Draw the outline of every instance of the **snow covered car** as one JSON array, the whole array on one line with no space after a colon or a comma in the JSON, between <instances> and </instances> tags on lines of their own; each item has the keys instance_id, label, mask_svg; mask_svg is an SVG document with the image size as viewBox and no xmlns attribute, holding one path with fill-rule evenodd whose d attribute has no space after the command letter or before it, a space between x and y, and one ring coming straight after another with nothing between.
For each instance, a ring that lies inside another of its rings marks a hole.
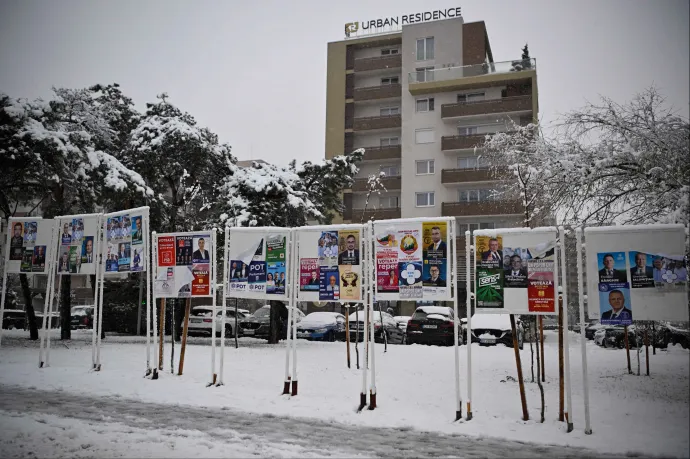
<instances>
[{"instance_id":1,"label":"snow covered car","mask_svg":"<svg viewBox=\"0 0 690 459\"><path fill-rule=\"evenodd\" d=\"M374 334L375 342L380 343L384 343L384 334L388 343L395 344L404 344L406 341L406 336L398 324L390 313L379 311L374 311L372 315L374 324ZM365 317L365 313L361 310L357 313L351 313L349 317L349 327L350 341L355 341L357 336L357 329L359 329L359 340L363 341L364 337ZM344 332L342 336L344 340Z\"/></svg>"},{"instance_id":2,"label":"snow covered car","mask_svg":"<svg viewBox=\"0 0 690 459\"><path fill-rule=\"evenodd\" d=\"M596 332L604 327L599 321L598 319L592 319L594 320L590 320L590 324L585 328L585 335L588 340L592 340L595 339L595 334Z\"/></svg>"},{"instance_id":3,"label":"snow covered car","mask_svg":"<svg viewBox=\"0 0 690 459\"><path fill-rule=\"evenodd\" d=\"M594 336L594 340L597 345L607 348L612 348L625 349L625 327L618 325L604 325L603 327L598 329ZM628 326L628 344L629 348L636 348L635 326Z\"/></svg>"},{"instance_id":4,"label":"snow covered car","mask_svg":"<svg viewBox=\"0 0 690 459\"><path fill-rule=\"evenodd\" d=\"M399 325L404 334L406 331L408 321L411 319L411 316L394 316L393 318Z\"/></svg>"},{"instance_id":5,"label":"snow covered car","mask_svg":"<svg viewBox=\"0 0 690 459\"><path fill-rule=\"evenodd\" d=\"M246 317L240 322L241 334L247 336L266 338L269 336L270 324L270 305L265 305L257 310L253 315ZM305 316L303 312L297 308L293 308L293 323L300 323ZM280 333L281 339L285 339L287 331L287 317L281 321L282 325Z\"/></svg>"},{"instance_id":6,"label":"snow covered car","mask_svg":"<svg viewBox=\"0 0 690 459\"><path fill-rule=\"evenodd\" d=\"M422 306L417 308L408 323L406 331L407 339L407 344L430 344L453 345L454 341L454 312L452 308L443 306ZM462 336L458 335L459 343L462 343Z\"/></svg>"},{"instance_id":7,"label":"snow covered car","mask_svg":"<svg viewBox=\"0 0 690 459\"><path fill-rule=\"evenodd\" d=\"M213 307L205 305L192 308L190 315L188 326L188 336L211 336L211 332L213 325ZM225 333L225 337L234 337L235 317L235 309L226 308ZM217 305L216 310L216 336L220 338L222 330L222 310ZM238 310L237 317L238 322L245 319L245 315ZM241 336L241 331L238 336ZM180 325L183 327L184 323Z\"/></svg>"},{"instance_id":8,"label":"snow covered car","mask_svg":"<svg viewBox=\"0 0 690 459\"><path fill-rule=\"evenodd\" d=\"M508 347L513 347L513 339L509 314L473 314L471 321L471 339L473 343L476 342L483 346L489 346L501 343ZM522 351L524 344L524 330L521 321L516 316L516 327L518 344L518 348Z\"/></svg>"},{"instance_id":9,"label":"snow covered car","mask_svg":"<svg viewBox=\"0 0 690 459\"><path fill-rule=\"evenodd\" d=\"M314 312L307 315L297 326L297 338L302 338L312 340L336 341L336 336L342 335L345 329L345 317L341 314L333 312Z\"/></svg>"},{"instance_id":10,"label":"snow covered car","mask_svg":"<svg viewBox=\"0 0 690 459\"><path fill-rule=\"evenodd\" d=\"M2 322L2 329L20 329L25 330L27 327L27 322L26 313L24 310L14 309L5 309Z\"/></svg>"},{"instance_id":11,"label":"snow covered car","mask_svg":"<svg viewBox=\"0 0 690 459\"><path fill-rule=\"evenodd\" d=\"M76 306L71 309L70 323L70 327L72 330L81 329L88 329L93 328L93 324L94 306Z\"/></svg>"}]
</instances>

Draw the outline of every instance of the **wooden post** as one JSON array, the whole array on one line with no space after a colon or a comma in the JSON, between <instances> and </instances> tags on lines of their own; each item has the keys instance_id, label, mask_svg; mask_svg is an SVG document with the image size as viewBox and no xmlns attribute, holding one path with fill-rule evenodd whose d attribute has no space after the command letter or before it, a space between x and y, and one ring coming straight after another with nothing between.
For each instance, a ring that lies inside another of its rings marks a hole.
<instances>
[{"instance_id":1,"label":"wooden post","mask_svg":"<svg viewBox=\"0 0 690 459\"><path fill-rule=\"evenodd\" d=\"M191 306L191 298L187 298L186 301L184 320L182 341L181 345L180 358L179 364L178 375L182 375L183 373L184 359L185 355L188 327L189 318ZM215 328L212 331L212 339L215 339ZM213 383L215 383L215 374L214 379Z\"/></svg>"},{"instance_id":2,"label":"wooden post","mask_svg":"<svg viewBox=\"0 0 690 459\"><path fill-rule=\"evenodd\" d=\"M627 362L628 370L629 374L633 374L632 371L631 367L630 350L628 336L628 327L627 324L624 328L624 339L627 358Z\"/></svg>"},{"instance_id":3,"label":"wooden post","mask_svg":"<svg viewBox=\"0 0 690 459\"><path fill-rule=\"evenodd\" d=\"M653 355L656 355L656 337L655 324L656 323L652 322L652 341Z\"/></svg>"},{"instance_id":4,"label":"wooden post","mask_svg":"<svg viewBox=\"0 0 690 459\"><path fill-rule=\"evenodd\" d=\"M349 325L349 308L347 308L346 311L345 320L346 318L345 327L346 328L345 335L346 344L347 364L348 368L351 368L350 346Z\"/></svg>"},{"instance_id":5,"label":"wooden post","mask_svg":"<svg viewBox=\"0 0 690 459\"><path fill-rule=\"evenodd\" d=\"M514 315L510 313L510 318L511 328L513 340L513 344L515 355L517 370L520 394L523 414L523 420L525 421L529 420L529 414L528 414L526 398L522 371L520 354L518 346L518 341L516 325Z\"/></svg>"},{"instance_id":6,"label":"wooden post","mask_svg":"<svg viewBox=\"0 0 690 459\"><path fill-rule=\"evenodd\" d=\"M163 359L164 337L165 316L166 310L166 298L161 299L159 322L159 356L158 369L162 371L163 369Z\"/></svg>"},{"instance_id":7,"label":"wooden post","mask_svg":"<svg viewBox=\"0 0 690 459\"><path fill-rule=\"evenodd\" d=\"M644 335L646 354L646 375L648 376L650 375L649 358L649 354L648 352L649 348L648 333L647 328L645 328Z\"/></svg>"},{"instance_id":8,"label":"wooden post","mask_svg":"<svg viewBox=\"0 0 690 459\"><path fill-rule=\"evenodd\" d=\"M559 297L558 306L558 347L559 369L559 422L565 422L564 413L564 341L563 318L563 304L562 297Z\"/></svg>"},{"instance_id":9,"label":"wooden post","mask_svg":"<svg viewBox=\"0 0 690 459\"><path fill-rule=\"evenodd\" d=\"M544 360L545 362L544 351L544 344L543 321L543 316L539 314L539 327L540 335L541 357L541 374L542 382L545 382L545 365Z\"/></svg>"}]
</instances>

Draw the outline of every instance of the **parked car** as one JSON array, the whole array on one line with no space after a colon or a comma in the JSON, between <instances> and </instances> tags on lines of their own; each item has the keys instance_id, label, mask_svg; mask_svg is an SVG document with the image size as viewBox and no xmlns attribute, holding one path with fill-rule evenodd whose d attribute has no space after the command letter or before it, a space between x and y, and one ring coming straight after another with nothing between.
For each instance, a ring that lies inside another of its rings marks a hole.
<instances>
[{"instance_id":1,"label":"parked car","mask_svg":"<svg viewBox=\"0 0 690 459\"><path fill-rule=\"evenodd\" d=\"M70 323L70 327L72 330L81 329L89 329L93 328L94 306L74 306L71 310Z\"/></svg>"},{"instance_id":2,"label":"parked car","mask_svg":"<svg viewBox=\"0 0 690 459\"><path fill-rule=\"evenodd\" d=\"M690 345L690 331L687 322L680 323L672 322L668 324L668 329L670 333L669 339L669 343L674 345L679 344L681 345L683 349L687 349Z\"/></svg>"},{"instance_id":3,"label":"parked car","mask_svg":"<svg viewBox=\"0 0 690 459\"><path fill-rule=\"evenodd\" d=\"M375 342L384 343L384 334L388 343L395 344L404 344L406 341L406 336L396 321L394 320L392 315L386 312L374 311L372 315L374 324L374 336ZM349 328L350 340L355 341L357 334L358 327L360 331L359 336L361 342L364 338L365 316L364 312L360 310L359 313L352 313L349 317Z\"/></svg>"},{"instance_id":4,"label":"parked car","mask_svg":"<svg viewBox=\"0 0 690 459\"><path fill-rule=\"evenodd\" d=\"M240 333L245 336L261 337L265 338L269 336L270 324L270 305L265 305L257 310L253 315L245 317L240 323L241 332ZM293 323L300 323L305 316L303 312L297 308L293 308ZM287 335L287 317L281 321L282 326L279 335L281 339L285 339Z\"/></svg>"},{"instance_id":5,"label":"parked car","mask_svg":"<svg viewBox=\"0 0 690 459\"><path fill-rule=\"evenodd\" d=\"M594 336L594 340L597 345L607 348L614 348L625 349L625 327L620 325L604 325L595 332ZM634 326L628 326L628 344L629 348L636 348L637 346Z\"/></svg>"},{"instance_id":6,"label":"parked car","mask_svg":"<svg viewBox=\"0 0 690 459\"><path fill-rule=\"evenodd\" d=\"M600 322L599 319L593 319L589 321L589 325L585 328L585 335L588 340L593 340L596 332L604 327Z\"/></svg>"},{"instance_id":7,"label":"parked car","mask_svg":"<svg viewBox=\"0 0 690 459\"><path fill-rule=\"evenodd\" d=\"M546 330L557 330L558 328L558 321L556 317L554 316L543 316L542 319L543 329Z\"/></svg>"},{"instance_id":8,"label":"parked car","mask_svg":"<svg viewBox=\"0 0 690 459\"><path fill-rule=\"evenodd\" d=\"M420 343L429 344L454 345L454 312L452 308L443 306L421 306L416 309L407 326L407 344L411 344ZM461 345L462 337L459 330L458 340Z\"/></svg>"},{"instance_id":9,"label":"parked car","mask_svg":"<svg viewBox=\"0 0 690 459\"><path fill-rule=\"evenodd\" d=\"M345 328L345 317L341 314L333 312L313 312L304 317L301 322L297 325L297 337L312 340L335 341L337 336L343 335Z\"/></svg>"},{"instance_id":10,"label":"parked car","mask_svg":"<svg viewBox=\"0 0 690 459\"><path fill-rule=\"evenodd\" d=\"M404 334L405 333L406 333L407 324L408 322L411 318L411 316L394 316L393 318L399 325Z\"/></svg>"},{"instance_id":11,"label":"parked car","mask_svg":"<svg viewBox=\"0 0 690 459\"><path fill-rule=\"evenodd\" d=\"M26 313L24 310L14 309L5 309L2 321L2 329L18 329L27 330L27 322Z\"/></svg>"},{"instance_id":12,"label":"parked car","mask_svg":"<svg viewBox=\"0 0 690 459\"><path fill-rule=\"evenodd\" d=\"M211 332L213 325L213 307L205 305L192 308L190 315L188 326L188 336L211 336ZM225 337L234 337L235 317L235 310L226 308L225 333ZM216 306L216 336L220 337L222 333L222 310ZM238 322L245 319L245 315L238 310L237 317ZM240 326L238 336L242 334ZM184 327L184 323L181 323L180 328Z\"/></svg>"},{"instance_id":13,"label":"parked car","mask_svg":"<svg viewBox=\"0 0 690 459\"><path fill-rule=\"evenodd\" d=\"M513 347L513 337L511 327L509 314L473 314L471 322L471 338L472 342L477 342L483 346L489 346L501 343L508 347ZM516 329L518 336L518 348L522 351L524 344L524 329L520 319L516 317Z\"/></svg>"}]
</instances>

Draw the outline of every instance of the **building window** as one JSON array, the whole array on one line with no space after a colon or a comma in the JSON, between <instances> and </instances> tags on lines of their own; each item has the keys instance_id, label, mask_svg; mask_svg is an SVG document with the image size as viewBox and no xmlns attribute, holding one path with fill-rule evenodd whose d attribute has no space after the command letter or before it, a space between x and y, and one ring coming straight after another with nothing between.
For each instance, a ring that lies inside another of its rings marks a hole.
<instances>
[{"instance_id":1,"label":"building window","mask_svg":"<svg viewBox=\"0 0 690 459\"><path fill-rule=\"evenodd\" d=\"M416 60L421 61L434 59L434 37L426 37L428 38L417 39L416 43L417 45Z\"/></svg>"},{"instance_id":2,"label":"building window","mask_svg":"<svg viewBox=\"0 0 690 459\"><path fill-rule=\"evenodd\" d=\"M463 103L480 101L485 100L485 93L483 92L477 92L479 93L474 93L458 94L457 97L457 102L459 103Z\"/></svg>"},{"instance_id":3,"label":"building window","mask_svg":"<svg viewBox=\"0 0 690 459\"><path fill-rule=\"evenodd\" d=\"M380 110L380 116L384 116L399 115L400 112L399 107L381 107Z\"/></svg>"},{"instance_id":4,"label":"building window","mask_svg":"<svg viewBox=\"0 0 690 459\"><path fill-rule=\"evenodd\" d=\"M416 102L416 111L419 112L425 112L434 111L434 98L425 98L421 99L417 99Z\"/></svg>"},{"instance_id":5,"label":"building window","mask_svg":"<svg viewBox=\"0 0 690 459\"><path fill-rule=\"evenodd\" d=\"M415 143L418 144L435 143L435 137L434 130L430 128L425 129L419 129L415 130Z\"/></svg>"},{"instance_id":6,"label":"building window","mask_svg":"<svg viewBox=\"0 0 690 459\"><path fill-rule=\"evenodd\" d=\"M390 146L396 146L400 144L399 139L399 137L388 137L384 138L380 138L380 145L381 147Z\"/></svg>"},{"instance_id":7,"label":"building window","mask_svg":"<svg viewBox=\"0 0 690 459\"><path fill-rule=\"evenodd\" d=\"M458 169L482 169L488 167L488 161L484 157L478 156L470 156L466 157L458 157Z\"/></svg>"},{"instance_id":8,"label":"building window","mask_svg":"<svg viewBox=\"0 0 690 459\"><path fill-rule=\"evenodd\" d=\"M478 229L495 229L495 223L491 222L486 222L484 223L480 223L480 228Z\"/></svg>"},{"instance_id":9,"label":"building window","mask_svg":"<svg viewBox=\"0 0 690 459\"><path fill-rule=\"evenodd\" d=\"M432 207L435 205L434 196L434 192L421 192L416 194L416 207Z\"/></svg>"},{"instance_id":10,"label":"building window","mask_svg":"<svg viewBox=\"0 0 690 459\"><path fill-rule=\"evenodd\" d=\"M473 135L477 134L477 127L475 126L466 126L460 127L459 125L458 130L458 135L462 136Z\"/></svg>"},{"instance_id":11,"label":"building window","mask_svg":"<svg viewBox=\"0 0 690 459\"><path fill-rule=\"evenodd\" d=\"M387 196L383 197L379 197L379 207L384 208L398 208L399 206L399 197L395 196Z\"/></svg>"},{"instance_id":12,"label":"building window","mask_svg":"<svg viewBox=\"0 0 690 459\"><path fill-rule=\"evenodd\" d=\"M395 55L399 54L399 49L395 48L384 48L386 49L381 49L381 55L384 56L391 55Z\"/></svg>"},{"instance_id":13,"label":"building window","mask_svg":"<svg viewBox=\"0 0 690 459\"><path fill-rule=\"evenodd\" d=\"M417 82L422 82L433 81L434 71L433 73L434 67L432 66L430 67L422 67L416 68L416 78Z\"/></svg>"},{"instance_id":14,"label":"building window","mask_svg":"<svg viewBox=\"0 0 690 459\"><path fill-rule=\"evenodd\" d=\"M400 173L399 166L395 165L391 165L387 166L380 166L380 172L384 173L386 177L396 177L400 175Z\"/></svg>"},{"instance_id":15,"label":"building window","mask_svg":"<svg viewBox=\"0 0 690 459\"><path fill-rule=\"evenodd\" d=\"M491 222L485 222L483 223L461 223L458 225L459 229L459 234L464 236L465 231L470 231L471 234L474 230L485 229L495 229L495 223Z\"/></svg>"},{"instance_id":16,"label":"building window","mask_svg":"<svg viewBox=\"0 0 690 459\"><path fill-rule=\"evenodd\" d=\"M381 85L386 85L399 84L399 77L397 76L393 76L395 77L389 77L381 78Z\"/></svg>"},{"instance_id":17,"label":"building window","mask_svg":"<svg viewBox=\"0 0 690 459\"><path fill-rule=\"evenodd\" d=\"M493 201L493 190L489 189L476 189L474 190L459 190L458 202L480 202Z\"/></svg>"},{"instance_id":18,"label":"building window","mask_svg":"<svg viewBox=\"0 0 690 459\"><path fill-rule=\"evenodd\" d=\"M420 161L416 161L416 175L429 175L435 173L434 168L434 160L422 160Z\"/></svg>"}]
</instances>

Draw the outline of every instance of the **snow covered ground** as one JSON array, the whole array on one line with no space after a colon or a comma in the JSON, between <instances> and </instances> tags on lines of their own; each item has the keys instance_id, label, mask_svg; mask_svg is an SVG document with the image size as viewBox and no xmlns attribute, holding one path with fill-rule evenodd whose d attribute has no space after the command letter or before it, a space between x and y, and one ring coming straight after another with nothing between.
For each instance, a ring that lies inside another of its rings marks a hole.
<instances>
[{"instance_id":1,"label":"snow covered ground","mask_svg":"<svg viewBox=\"0 0 690 459\"><path fill-rule=\"evenodd\" d=\"M356 413L361 381L360 371L346 368L345 343L299 342L298 366L299 396L281 396L285 353L283 343L277 347L249 338L240 339L240 348L226 347L225 386L206 388L211 379L209 339L192 339L187 350L184 376L170 375L170 343L166 343L165 370L158 381L144 380L145 348L142 338L108 336L102 347L102 372L91 371L90 333L77 332L69 343L54 342L50 368L39 369L37 343L25 341L25 332L13 331L4 336L0 356L0 449L4 456L28 456L28 450L39 456L225 456L335 457L372 456L590 456L595 453L690 456L690 440L686 431L690 421L689 352L677 346L650 356L652 377L628 375L624 351L603 349L588 341L593 435L584 435L579 336L570 334L575 432L567 433L565 424L558 422L558 386L556 334L546 332L546 423L538 424L539 400L538 384L530 382L529 345L521 352L531 421L522 422L518 386L512 379L516 374L512 350L505 347L473 347L473 421L454 422L453 349L427 346L390 346L384 355L382 346L376 345L378 409ZM461 348L462 395L466 399L466 348Z\"/></svg>"}]
</instances>

